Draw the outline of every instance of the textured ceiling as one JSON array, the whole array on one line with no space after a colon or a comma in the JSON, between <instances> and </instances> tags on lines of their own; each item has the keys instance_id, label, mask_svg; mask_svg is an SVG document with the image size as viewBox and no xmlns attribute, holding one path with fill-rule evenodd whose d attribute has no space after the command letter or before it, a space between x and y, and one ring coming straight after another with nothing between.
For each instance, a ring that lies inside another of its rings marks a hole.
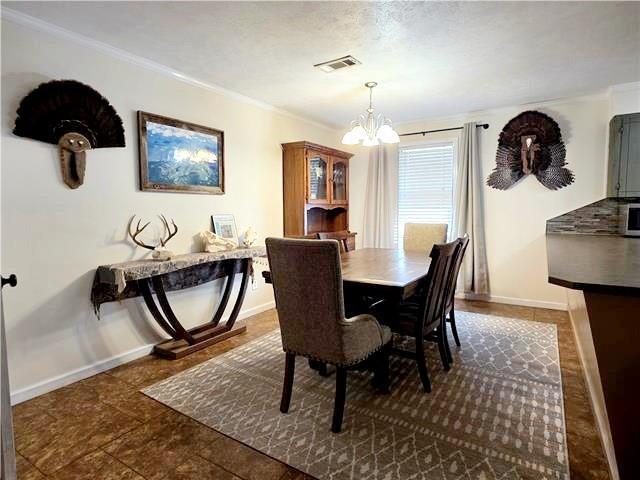
<instances>
[{"instance_id":1,"label":"textured ceiling","mask_svg":"<svg viewBox=\"0 0 640 480\"><path fill-rule=\"evenodd\" d=\"M374 93L374 105L396 122L456 114L464 112L591 93L610 85L640 80L640 3L474 2L390 2L386 3L346 2L3 2L3 5L166 66L207 83L214 84L329 125L343 127L366 107L367 93L362 84L370 79L380 82ZM350 53L364 64L328 74L311 65Z\"/></svg>"}]
</instances>

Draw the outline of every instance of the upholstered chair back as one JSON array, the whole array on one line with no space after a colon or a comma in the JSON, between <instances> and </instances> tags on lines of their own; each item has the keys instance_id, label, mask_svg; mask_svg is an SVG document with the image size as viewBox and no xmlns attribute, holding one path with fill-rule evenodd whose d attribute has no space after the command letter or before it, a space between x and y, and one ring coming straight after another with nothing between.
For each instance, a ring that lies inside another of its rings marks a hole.
<instances>
[{"instance_id":1,"label":"upholstered chair back","mask_svg":"<svg viewBox=\"0 0 640 480\"><path fill-rule=\"evenodd\" d=\"M266 242L268 257L284 351L337 363L344 359L344 346L343 323L345 318L339 243L335 240L313 240L268 238Z\"/></svg>"},{"instance_id":2,"label":"upholstered chair back","mask_svg":"<svg viewBox=\"0 0 640 480\"><path fill-rule=\"evenodd\" d=\"M406 223L404 231L404 239L403 246L404 250L415 251L430 252L432 247L437 244L443 244L447 238L447 224L415 223Z\"/></svg>"}]
</instances>

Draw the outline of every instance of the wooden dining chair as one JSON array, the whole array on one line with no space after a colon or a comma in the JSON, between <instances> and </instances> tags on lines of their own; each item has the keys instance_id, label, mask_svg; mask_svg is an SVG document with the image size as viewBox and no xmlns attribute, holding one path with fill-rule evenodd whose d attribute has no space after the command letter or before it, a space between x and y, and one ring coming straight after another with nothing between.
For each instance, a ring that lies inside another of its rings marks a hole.
<instances>
[{"instance_id":1,"label":"wooden dining chair","mask_svg":"<svg viewBox=\"0 0 640 480\"><path fill-rule=\"evenodd\" d=\"M285 371L280 411L284 413L288 412L292 394L296 356L302 356L320 362L336 365L336 387L334 408L331 430L337 434L341 430L346 394L347 369L361 367L367 363L372 363L375 370L374 383L383 391L388 391L388 358L391 336L390 328L380 325L374 316L366 314L345 318L342 275L338 241L332 240L314 240L267 238L266 244L285 358Z\"/></svg>"},{"instance_id":2,"label":"wooden dining chair","mask_svg":"<svg viewBox=\"0 0 640 480\"><path fill-rule=\"evenodd\" d=\"M329 239L333 239L338 241L340 245L340 252L343 253L350 251L350 248L348 240L348 231L339 231L337 232L319 232L317 235L319 239L325 240Z\"/></svg>"},{"instance_id":3,"label":"wooden dining chair","mask_svg":"<svg viewBox=\"0 0 640 480\"><path fill-rule=\"evenodd\" d=\"M409 251L415 251L430 252L433 245L446 243L447 237L448 224L420 223L406 223L404 228L403 249Z\"/></svg>"},{"instance_id":4,"label":"wooden dining chair","mask_svg":"<svg viewBox=\"0 0 640 480\"><path fill-rule=\"evenodd\" d=\"M445 313L446 322L450 324L455 343L459 348L461 345L457 329L455 318L455 294L457 282L461 267L469 242L469 238L468 234L464 234L464 236L458 238L459 246L458 250L457 250L449 286L449 299L444 313ZM450 361L453 361L450 356Z\"/></svg>"},{"instance_id":5,"label":"wooden dining chair","mask_svg":"<svg viewBox=\"0 0 640 480\"><path fill-rule=\"evenodd\" d=\"M391 353L415 359L423 387L426 392L431 392L431 385L426 364L425 341L435 341L438 345L443 368L449 370L449 355L447 348L446 326L444 319L444 312L449 300L450 280L455 263L455 257L461 243L457 240L450 243L433 246L430 255L431 261L425 281L419 298L400 304L396 314L387 320L393 332L400 335L412 337L415 341L415 351L411 352L406 350L394 348Z\"/></svg>"}]
</instances>

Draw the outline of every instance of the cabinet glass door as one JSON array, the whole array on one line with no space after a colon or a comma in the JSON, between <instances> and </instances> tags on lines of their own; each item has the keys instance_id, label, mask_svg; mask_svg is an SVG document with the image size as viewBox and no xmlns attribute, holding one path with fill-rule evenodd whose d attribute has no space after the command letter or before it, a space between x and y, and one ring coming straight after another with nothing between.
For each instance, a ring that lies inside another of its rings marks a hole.
<instances>
[{"instance_id":1,"label":"cabinet glass door","mask_svg":"<svg viewBox=\"0 0 640 480\"><path fill-rule=\"evenodd\" d=\"M347 187L348 183L347 168L346 162L340 160L334 159L332 163L332 203L342 204L348 201Z\"/></svg>"},{"instance_id":2,"label":"cabinet glass door","mask_svg":"<svg viewBox=\"0 0 640 480\"><path fill-rule=\"evenodd\" d=\"M308 159L308 176L309 180L308 189L308 202L314 203L328 202L328 160L324 156L310 152Z\"/></svg>"}]
</instances>

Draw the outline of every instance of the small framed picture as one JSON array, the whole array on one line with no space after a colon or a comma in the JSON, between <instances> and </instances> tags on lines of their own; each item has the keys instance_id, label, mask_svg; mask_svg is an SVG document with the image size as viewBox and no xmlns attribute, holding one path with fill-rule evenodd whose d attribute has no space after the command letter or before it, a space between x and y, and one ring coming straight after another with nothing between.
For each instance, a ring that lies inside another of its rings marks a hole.
<instances>
[{"instance_id":1,"label":"small framed picture","mask_svg":"<svg viewBox=\"0 0 640 480\"><path fill-rule=\"evenodd\" d=\"M215 214L211 216L213 228L213 232L218 235L228 240L238 243L238 238L234 216L231 214Z\"/></svg>"}]
</instances>

